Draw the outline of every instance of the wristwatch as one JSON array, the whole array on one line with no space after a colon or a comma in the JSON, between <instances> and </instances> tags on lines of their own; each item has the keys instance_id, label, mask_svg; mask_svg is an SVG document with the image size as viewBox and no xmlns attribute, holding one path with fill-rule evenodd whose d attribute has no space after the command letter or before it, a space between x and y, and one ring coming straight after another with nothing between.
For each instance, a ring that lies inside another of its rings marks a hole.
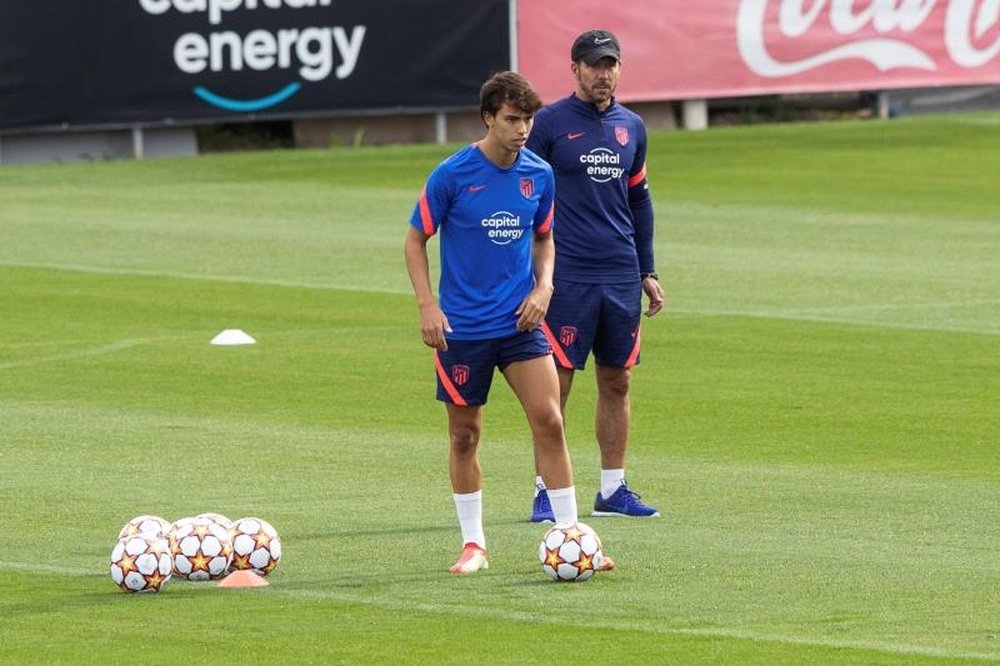
<instances>
[{"instance_id":1,"label":"wristwatch","mask_svg":"<svg viewBox=\"0 0 1000 666\"><path fill-rule=\"evenodd\" d=\"M659 281L659 276L655 271L653 272L645 272L640 274L641 279L644 280L647 278L652 278L655 280Z\"/></svg>"}]
</instances>

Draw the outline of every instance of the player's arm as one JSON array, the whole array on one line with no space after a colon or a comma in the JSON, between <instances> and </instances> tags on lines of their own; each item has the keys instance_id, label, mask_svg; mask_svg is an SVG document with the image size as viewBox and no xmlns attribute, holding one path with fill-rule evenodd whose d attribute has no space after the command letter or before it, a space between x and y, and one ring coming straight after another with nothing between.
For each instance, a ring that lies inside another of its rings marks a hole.
<instances>
[{"instance_id":1,"label":"player's arm","mask_svg":"<svg viewBox=\"0 0 1000 666\"><path fill-rule=\"evenodd\" d=\"M411 216L410 225L404 244L406 266L414 291L419 309L421 336L426 345L443 351L447 349L445 334L452 332L448 321L434 297L430 279L427 242L437 231L449 208L452 192L450 181L439 164L428 179Z\"/></svg>"},{"instance_id":2,"label":"player's arm","mask_svg":"<svg viewBox=\"0 0 1000 666\"><path fill-rule=\"evenodd\" d=\"M440 308L433 294L430 277L427 244L430 237L412 226L408 230L404 243L405 259L408 274L415 293L419 311L421 336L424 343L429 346L444 351L448 349L444 333L452 331L446 317Z\"/></svg>"},{"instance_id":3,"label":"player's arm","mask_svg":"<svg viewBox=\"0 0 1000 666\"><path fill-rule=\"evenodd\" d=\"M545 232L536 231L533 240L532 252L535 286L524 299L516 312L519 317L517 324L517 328L522 331L533 330L541 325L547 312L553 291L553 275L555 259L555 248L552 229L548 228Z\"/></svg>"},{"instance_id":4,"label":"player's arm","mask_svg":"<svg viewBox=\"0 0 1000 666\"><path fill-rule=\"evenodd\" d=\"M649 306L645 314L649 318L661 311L665 303L666 296L656 273L653 244L654 238L654 215L651 196L649 192L645 166L646 150L645 131L640 134L633 171L629 174L628 187L629 206L632 216L636 247L643 290L649 299Z\"/></svg>"},{"instance_id":5,"label":"player's arm","mask_svg":"<svg viewBox=\"0 0 1000 666\"><path fill-rule=\"evenodd\" d=\"M554 204L554 179L548 169L546 185L541 195L533 226L534 232L532 250L533 269L535 281L535 286L522 302L516 312L519 317L517 324L518 329L523 331L536 329L542 323L547 312L553 291L553 278L555 259L555 248L553 236Z\"/></svg>"}]
</instances>

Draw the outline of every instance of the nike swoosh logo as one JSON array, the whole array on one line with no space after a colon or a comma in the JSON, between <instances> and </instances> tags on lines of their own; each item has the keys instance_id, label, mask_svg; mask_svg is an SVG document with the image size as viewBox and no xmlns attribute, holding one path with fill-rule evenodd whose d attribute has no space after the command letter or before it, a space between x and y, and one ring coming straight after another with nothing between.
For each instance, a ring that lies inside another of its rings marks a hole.
<instances>
[{"instance_id":1,"label":"nike swoosh logo","mask_svg":"<svg viewBox=\"0 0 1000 666\"><path fill-rule=\"evenodd\" d=\"M471 192L477 192L482 190L486 188L486 185L472 185L468 187L468 191Z\"/></svg>"},{"instance_id":2,"label":"nike swoosh logo","mask_svg":"<svg viewBox=\"0 0 1000 666\"><path fill-rule=\"evenodd\" d=\"M581 132L577 133L568 133L565 137L569 140L574 140L581 137L585 135L585 132Z\"/></svg>"},{"instance_id":3,"label":"nike swoosh logo","mask_svg":"<svg viewBox=\"0 0 1000 666\"><path fill-rule=\"evenodd\" d=\"M594 41L596 45L601 45L610 41L611 41L611 38L603 38L605 39L597 38L595 37Z\"/></svg>"}]
</instances>

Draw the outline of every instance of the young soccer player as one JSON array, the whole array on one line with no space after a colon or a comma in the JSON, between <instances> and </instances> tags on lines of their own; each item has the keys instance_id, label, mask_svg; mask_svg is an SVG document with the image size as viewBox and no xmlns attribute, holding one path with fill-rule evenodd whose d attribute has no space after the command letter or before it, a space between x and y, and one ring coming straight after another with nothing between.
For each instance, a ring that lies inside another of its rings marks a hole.
<instances>
[{"instance_id":1,"label":"young soccer player","mask_svg":"<svg viewBox=\"0 0 1000 666\"><path fill-rule=\"evenodd\" d=\"M541 101L526 79L510 71L490 77L480 89L481 116L486 128L485 138L452 154L433 170L413 212L405 242L406 265L418 305L422 341L434 350L438 400L445 403L448 418L450 477L464 545L458 561L448 570L457 574L468 574L488 567L482 512L482 472L478 455L483 407L487 400L495 367L499 369L521 403L537 450L538 472L545 481L556 522L577 522L576 498L559 401L559 385L549 343L539 328L551 299L554 252L552 230L554 187L552 169L524 146ZM438 292L440 303L434 298L429 273L427 241L439 233L441 270Z\"/></svg>"}]
</instances>

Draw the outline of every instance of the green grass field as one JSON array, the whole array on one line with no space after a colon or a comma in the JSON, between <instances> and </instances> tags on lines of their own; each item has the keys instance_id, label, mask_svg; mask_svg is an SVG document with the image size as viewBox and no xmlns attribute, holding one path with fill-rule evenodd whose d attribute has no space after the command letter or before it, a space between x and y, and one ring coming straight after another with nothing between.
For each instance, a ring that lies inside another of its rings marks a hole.
<instances>
[{"instance_id":1,"label":"green grass field","mask_svg":"<svg viewBox=\"0 0 1000 666\"><path fill-rule=\"evenodd\" d=\"M527 523L533 479L528 430L509 390L499 381L484 416L485 516L492 568L467 579L444 573L461 546L448 483L444 409L433 400L434 380L402 261L402 241L413 204L429 169L456 146L255 153L186 159L0 168L0 663L761 663L925 664L1000 661L1000 115L982 114L879 122L769 126L653 134L648 162L658 218L657 248L669 311L643 325L643 361L635 373L629 481L665 514L658 520L584 519L597 529L620 569L578 586L549 583L535 559L542 528ZM264 590L221 590L210 584L173 582L159 595L133 597L116 591L107 573L107 556L121 524L136 514L155 513L171 520L205 511L265 517L283 536L285 556ZM592 420L593 378L590 369L577 382L567 418L583 516L599 484ZM259 340L253 347L210 347L212 335L239 327Z\"/></svg>"}]
</instances>

